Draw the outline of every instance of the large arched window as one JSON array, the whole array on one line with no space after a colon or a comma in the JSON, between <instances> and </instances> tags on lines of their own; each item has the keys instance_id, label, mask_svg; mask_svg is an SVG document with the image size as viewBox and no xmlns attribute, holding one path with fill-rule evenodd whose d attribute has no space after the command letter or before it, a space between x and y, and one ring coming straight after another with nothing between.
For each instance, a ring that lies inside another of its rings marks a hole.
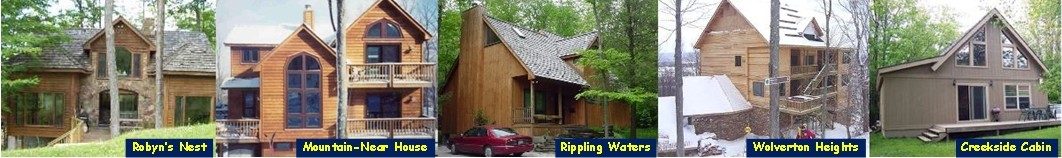
<instances>
[{"instance_id":1,"label":"large arched window","mask_svg":"<svg viewBox=\"0 0 1062 158\"><path fill-rule=\"evenodd\" d=\"M321 78L321 71L319 63L313 56L304 54L297 55L287 64L285 82L286 80L286 97L285 101L286 113L285 123L287 128L318 128L322 127Z\"/></svg>"},{"instance_id":2,"label":"large arched window","mask_svg":"<svg viewBox=\"0 0 1062 158\"><path fill-rule=\"evenodd\" d=\"M366 37L371 38L398 38L402 37L400 27L395 23L385 19L381 19L369 25L368 30L366 33Z\"/></svg>"}]
</instances>

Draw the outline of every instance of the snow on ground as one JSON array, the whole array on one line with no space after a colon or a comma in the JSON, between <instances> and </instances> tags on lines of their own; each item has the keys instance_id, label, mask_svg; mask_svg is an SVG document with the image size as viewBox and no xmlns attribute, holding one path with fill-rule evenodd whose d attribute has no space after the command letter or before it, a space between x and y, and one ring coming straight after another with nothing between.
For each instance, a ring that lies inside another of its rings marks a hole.
<instances>
[{"instance_id":1,"label":"snow on ground","mask_svg":"<svg viewBox=\"0 0 1062 158\"><path fill-rule=\"evenodd\" d=\"M725 113L744 110L751 108L750 104L746 101L739 91L729 79L726 75L717 75L713 76L691 76L683 77L683 85L682 90L684 95L683 100L684 105L683 110L683 115L693 115L706 114ZM672 103L667 107L674 107L674 103ZM666 106L667 104L660 104Z\"/></svg>"},{"instance_id":2,"label":"snow on ground","mask_svg":"<svg viewBox=\"0 0 1062 158\"><path fill-rule=\"evenodd\" d=\"M823 133L823 138L832 139L847 139L849 135L845 133L848 132L845 128L849 128L849 127L839 123L834 122L834 128L832 129L827 129L824 135ZM869 133L865 132L861 133L856 133L852 134L852 139L867 139L869 135ZM856 129L852 129L851 131L856 131Z\"/></svg>"}]
</instances>

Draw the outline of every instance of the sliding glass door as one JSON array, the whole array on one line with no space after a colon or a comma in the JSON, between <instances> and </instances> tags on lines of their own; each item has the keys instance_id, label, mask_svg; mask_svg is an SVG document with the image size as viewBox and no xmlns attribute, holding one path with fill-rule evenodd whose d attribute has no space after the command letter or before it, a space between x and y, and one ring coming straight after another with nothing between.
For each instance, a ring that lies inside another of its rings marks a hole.
<instances>
[{"instance_id":1,"label":"sliding glass door","mask_svg":"<svg viewBox=\"0 0 1062 158\"><path fill-rule=\"evenodd\" d=\"M987 104L986 97L985 86L958 85L958 95L957 99L958 107L958 120L960 121L981 120L986 119Z\"/></svg>"}]
</instances>

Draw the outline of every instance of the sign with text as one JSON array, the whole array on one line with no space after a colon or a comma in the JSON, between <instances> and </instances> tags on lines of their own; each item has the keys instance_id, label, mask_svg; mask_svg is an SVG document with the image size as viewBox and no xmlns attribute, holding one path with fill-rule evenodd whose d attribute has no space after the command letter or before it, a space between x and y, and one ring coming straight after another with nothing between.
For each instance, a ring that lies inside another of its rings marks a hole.
<instances>
[{"instance_id":1,"label":"sign with text","mask_svg":"<svg viewBox=\"0 0 1062 158\"><path fill-rule=\"evenodd\" d=\"M125 144L125 156L128 157L213 157L214 145L212 139L126 139Z\"/></svg>"},{"instance_id":2,"label":"sign with text","mask_svg":"<svg viewBox=\"0 0 1062 158\"><path fill-rule=\"evenodd\" d=\"M958 139L955 143L955 152L957 157L1059 157L1059 139Z\"/></svg>"},{"instance_id":3,"label":"sign with text","mask_svg":"<svg viewBox=\"0 0 1062 158\"><path fill-rule=\"evenodd\" d=\"M435 152L434 139L297 139L295 146L296 156L301 157L435 157Z\"/></svg>"},{"instance_id":4,"label":"sign with text","mask_svg":"<svg viewBox=\"0 0 1062 158\"><path fill-rule=\"evenodd\" d=\"M746 142L746 152L748 157L866 157L866 139L748 139Z\"/></svg>"},{"instance_id":5,"label":"sign with text","mask_svg":"<svg viewBox=\"0 0 1062 158\"><path fill-rule=\"evenodd\" d=\"M556 157L656 157L656 147L657 143L656 139L555 139L555 151Z\"/></svg>"}]
</instances>

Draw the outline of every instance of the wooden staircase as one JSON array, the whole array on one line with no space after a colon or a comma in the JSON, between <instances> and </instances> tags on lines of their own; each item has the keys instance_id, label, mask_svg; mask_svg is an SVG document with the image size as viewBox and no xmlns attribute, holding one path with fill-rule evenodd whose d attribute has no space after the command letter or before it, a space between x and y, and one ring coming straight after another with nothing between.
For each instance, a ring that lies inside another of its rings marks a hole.
<instances>
[{"instance_id":1,"label":"wooden staircase","mask_svg":"<svg viewBox=\"0 0 1062 158\"><path fill-rule=\"evenodd\" d=\"M947 133L945 133L945 129L941 127L934 125L934 126L928 129L920 135L918 137L921 141L926 142L934 142L942 140L946 138L947 137Z\"/></svg>"}]
</instances>

